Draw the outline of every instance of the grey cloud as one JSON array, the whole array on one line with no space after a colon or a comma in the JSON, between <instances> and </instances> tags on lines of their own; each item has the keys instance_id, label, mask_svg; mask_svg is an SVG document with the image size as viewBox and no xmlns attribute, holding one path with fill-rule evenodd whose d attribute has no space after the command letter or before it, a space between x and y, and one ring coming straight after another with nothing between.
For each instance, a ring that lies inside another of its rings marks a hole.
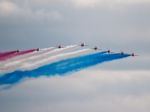
<instances>
[{"instance_id":1,"label":"grey cloud","mask_svg":"<svg viewBox=\"0 0 150 112\"><path fill-rule=\"evenodd\" d=\"M85 71L70 75L72 76L46 78L34 79L26 81L21 84L14 87L8 90L1 91L0 96L1 100L0 105L2 112L9 112L11 109L11 112L22 111L35 111L42 112L40 111L46 112L51 111L56 112L61 111L65 112L74 111L72 112L81 111L85 111L89 112L92 111L96 112L101 111L107 112L108 111L117 111L117 112L121 111L126 112L126 111L133 112L142 112L140 111L148 112L150 108L149 107L150 96L149 95L150 91L149 87L150 83L149 79L149 71L129 71L131 72L123 71L125 72L119 71L102 71L96 70L96 71L89 70Z\"/></svg>"},{"instance_id":2,"label":"grey cloud","mask_svg":"<svg viewBox=\"0 0 150 112\"><path fill-rule=\"evenodd\" d=\"M0 91L0 111L5 112L27 112L60 112L58 111L66 112L79 112L83 111L90 112L106 112L110 111L123 112L149 112L150 92L149 85L150 87L150 78L149 74L150 66L149 54L150 42L150 4L148 0L122 0L122 3L118 3L117 0L113 2L109 0L104 3L104 0L99 0L100 2L93 0L91 4L86 2L86 0L18 0L0 0L0 3L5 1L10 2L12 9L7 9L8 13L3 13L4 9L0 11L0 50L28 49L34 47L39 47L41 48L51 46L55 46L59 44L67 45L81 42L85 42L92 47L96 45L105 50L110 49L118 52L123 51L130 52L134 52L139 55L138 57L115 61L116 62L105 63L96 67L77 73L73 74L69 76L33 79L28 80L7 90ZM0 4L0 9L2 8ZM105 71L98 71L103 70Z\"/></svg>"},{"instance_id":3,"label":"grey cloud","mask_svg":"<svg viewBox=\"0 0 150 112\"><path fill-rule=\"evenodd\" d=\"M149 13L150 11L150 3L146 1L140 2L139 0L137 4L137 2L133 0L130 2L123 1L121 3L106 2L104 6L102 6L103 2L99 3L95 1L98 6L81 8L76 6L76 1L72 1L56 0L57 1L50 0L46 0L42 1L38 0L6 0L12 3L17 8L11 14L6 16L0 15L0 50L28 49L34 47L39 47L41 48L51 46L55 46L59 44L67 45L76 43L85 42L92 47L96 45L103 49L111 49L118 52L122 51L129 52L134 52L141 55L149 55L150 41L150 21L149 23L150 17ZM146 66L150 65L149 64L149 60L142 59L139 63L148 63ZM85 3L84 0L79 2ZM114 7L109 7L112 5ZM107 6L106 4L110 4ZM148 67L145 68L148 69Z\"/></svg>"}]
</instances>

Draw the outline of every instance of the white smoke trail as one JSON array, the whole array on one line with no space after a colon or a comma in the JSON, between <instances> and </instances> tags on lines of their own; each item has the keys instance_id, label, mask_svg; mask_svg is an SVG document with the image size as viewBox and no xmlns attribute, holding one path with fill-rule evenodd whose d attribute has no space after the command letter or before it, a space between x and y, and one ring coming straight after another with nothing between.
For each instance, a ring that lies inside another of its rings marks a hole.
<instances>
[{"instance_id":1,"label":"white smoke trail","mask_svg":"<svg viewBox=\"0 0 150 112\"><path fill-rule=\"evenodd\" d=\"M54 56L48 57L44 57L46 58L37 61L33 63L31 62L27 62L23 64L22 65L19 69L19 70L23 70L22 71L35 69L41 66L46 65L50 63L65 59L74 57L82 55L89 53L92 53L93 50L89 49L82 49L84 50L79 50L71 52L59 54Z\"/></svg>"},{"instance_id":2,"label":"white smoke trail","mask_svg":"<svg viewBox=\"0 0 150 112\"><path fill-rule=\"evenodd\" d=\"M82 49L84 50L79 50L71 52L61 53L60 55L60 53L56 55L50 56L52 57L48 56L43 58L42 56L40 59L39 59L33 62L34 61L26 61L22 63L12 66L11 65L8 69L8 67L4 69L3 68L3 72L1 69L1 73L4 73L2 74L12 72L16 70L22 70L22 71L26 70L30 70L35 69L41 66L46 65L53 62L69 58L78 56L89 53L92 53L92 51L95 52L91 49Z\"/></svg>"},{"instance_id":3,"label":"white smoke trail","mask_svg":"<svg viewBox=\"0 0 150 112\"><path fill-rule=\"evenodd\" d=\"M52 48L48 48L42 49L39 51L31 55L28 55L22 58L17 58L16 60L7 62L2 66L4 67L0 67L0 73L5 73L10 72L16 70L21 66L22 66L26 63L35 63L35 62L43 59L49 57L65 52L70 51L68 50L72 50L78 47L77 45L69 45L71 46L67 46L63 48L59 49L52 50Z\"/></svg>"},{"instance_id":4,"label":"white smoke trail","mask_svg":"<svg viewBox=\"0 0 150 112\"><path fill-rule=\"evenodd\" d=\"M61 49L57 49L53 50L49 48L50 49L46 48L42 49L38 52L37 52L32 55L25 57L17 59L18 60L8 62L3 65L5 67L9 67L19 64L23 63L27 61L31 62L32 61L33 62L42 58L45 58L47 56L56 55L54 54L60 53L69 49L71 49L75 47L76 46L68 46L66 47Z\"/></svg>"}]
</instances>

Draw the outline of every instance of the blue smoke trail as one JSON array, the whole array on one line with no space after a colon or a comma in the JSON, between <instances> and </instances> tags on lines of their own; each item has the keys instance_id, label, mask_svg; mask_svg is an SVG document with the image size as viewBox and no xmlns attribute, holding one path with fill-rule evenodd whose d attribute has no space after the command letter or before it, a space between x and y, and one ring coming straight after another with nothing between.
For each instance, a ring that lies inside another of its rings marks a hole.
<instances>
[{"instance_id":1,"label":"blue smoke trail","mask_svg":"<svg viewBox=\"0 0 150 112\"><path fill-rule=\"evenodd\" d=\"M48 76L61 75L65 75L66 73L73 72L86 68L91 66L96 65L103 62L110 61L123 58L130 56L131 55L126 54L122 55L123 54L117 53L109 54L105 52L100 52L92 54L77 57L63 60L49 64L33 70L29 71L15 71L11 73L6 74L0 77L0 85L11 84L15 84L22 80L22 79L27 78L36 78L42 76Z\"/></svg>"}]
</instances>

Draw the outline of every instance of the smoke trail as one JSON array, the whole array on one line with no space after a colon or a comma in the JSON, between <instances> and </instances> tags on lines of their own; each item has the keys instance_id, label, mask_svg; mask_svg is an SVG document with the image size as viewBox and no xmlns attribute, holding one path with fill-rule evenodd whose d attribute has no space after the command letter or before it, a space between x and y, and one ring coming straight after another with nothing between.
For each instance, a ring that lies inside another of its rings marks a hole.
<instances>
[{"instance_id":1,"label":"smoke trail","mask_svg":"<svg viewBox=\"0 0 150 112\"><path fill-rule=\"evenodd\" d=\"M19 70L25 71L26 70L32 70L37 68L41 66L47 65L47 64L62 60L73 57L75 57L83 55L83 54L92 52L94 50L88 49L82 49L84 50L79 50L71 52L64 53L52 56L48 57L50 56L48 56L43 59L37 60L32 62L32 61L24 63L22 66L20 66Z\"/></svg>"},{"instance_id":2,"label":"smoke trail","mask_svg":"<svg viewBox=\"0 0 150 112\"><path fill-rule=\"evenodd\" d=\"M17 70L25 71L28 70L32 70L40 67L41 66L47 65L47 64L61 60L73 57L75 57L90 53L95 52L91 49L84 49L80 50L77 50L72 52L58 53L57 54L57 55L48 56L42 57L41 55L41 57L37 59L37 58L31 60L27 60L23 62L18 63L14 64L16 63L12 63L12 65L7 67L5 66L0 68L0 73L3 74L10 73Z\"/></svg>"},{"instance_id":3,"label":"smoke trail","mask_svg":"<svg viewBox=\"0 0 150 112\"><path fill-rule=\"evenodd\" d=\"M14 53L19 52L16 50L14 51L10 51L4 52L0 52L0 57L3 56L4 56Z\"/></svg>"},{"instance_id":4,"label":"smoke trail","mask_svg":"<svg viewBox=\"0 0 150 112\"><path fill-rule=\"evenodd\" d=\"M4 75L0 77L0 85L11 84L15 84L22 80L22 79L27 78L36 78L42 76L48 76L61 75L65 75L66 73L73 72L89 67L95 65L99 64L103 62L110 61L123 58L130 56L131 55L126 54L122 55L123 54L117 53L109 54L105 52L98 52L98 53L87 55L77 57L73 58L67 59L53 63L50 64L30 71L17 71L10 73Z\"/></svg>"},{"instance_id":5,"label":"smoke trail","mask_svg":"<svg viewBox=\"0 0 150 112\"><path fill-rule=\"evenodd\" d=\"M30 63L34 64L35 62L35 64L40 61L44 60L48 57L57 55L58 54L62 54L60 53L66 52L70 50L72 50L78 47L77 45L69 45L71 46L67 46L63 48L59 49L50 50L48 49L42 50L38 52L36 52L30 56L25 57L21 58L23 59L19 58L16 60L11 61L13 60L11 60L8 62L1 64L0 65L0 72L3 73L8 73L18 69L18 68L23 66L26 65L27 65L28 69L31 64Z\"/></svg>"},{"instance_id":6,"label":"smoke trail","mask_svg":"<svg viewBox=\"0 0 150 112\"><path fill-rule=\"evenodd\" d=\"M60 53L67 50L72 49L76 47L75 45L72 45L68 46L64 47L66 48L58 49L53 50L55 49L53 48L45 49L41 49L40 51L32 53L33 54L28 55L24 55L20 57L17 57L13 60L5 61L3 64L3 65L8 66L10 64L11 66L14 62L14 64L23 62L27 60L32 60L33 59L42 57L46 55Z\"/></svg>"},{"instance_id":7,"label":"smoke trail","mask_svg":"<svg viewBox=\"0 0 150 112\"><path fill-rule=\"evenodd\" d=\"M19 51L13 51L9 52L0 54L0 61L3 61L7 59L17 53Z\"/></svg>"}]
</instances>

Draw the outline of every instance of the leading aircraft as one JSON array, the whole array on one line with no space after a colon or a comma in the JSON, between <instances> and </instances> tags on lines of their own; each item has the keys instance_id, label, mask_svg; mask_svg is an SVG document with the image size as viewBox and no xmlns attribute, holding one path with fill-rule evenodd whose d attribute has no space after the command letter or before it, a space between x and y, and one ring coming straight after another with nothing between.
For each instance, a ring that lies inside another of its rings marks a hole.
<instances>
[{"instance_id":1,"label":"leading aircraft","mask_svg":"<svg viewBox=\"0 0 150 112\"><path fill-rule=\"evenodd\" d=\"M137 56L139 55L135 55L134 53L130 54L130 56L134 56L132 57Z\"/></svg>"},{"instance_id":2,"label":"leading aircraft","mask_svg":"<svg viewBox=\"0 0 150 112\"><path fill-rule=\"evenodd\" d=\"M133 56L139 56L134 54L134 53L132 53L128 55L135 57ZM122 52L121 51L121 55L124 55L126 53Z\"/></svg>"}]
</instances>

